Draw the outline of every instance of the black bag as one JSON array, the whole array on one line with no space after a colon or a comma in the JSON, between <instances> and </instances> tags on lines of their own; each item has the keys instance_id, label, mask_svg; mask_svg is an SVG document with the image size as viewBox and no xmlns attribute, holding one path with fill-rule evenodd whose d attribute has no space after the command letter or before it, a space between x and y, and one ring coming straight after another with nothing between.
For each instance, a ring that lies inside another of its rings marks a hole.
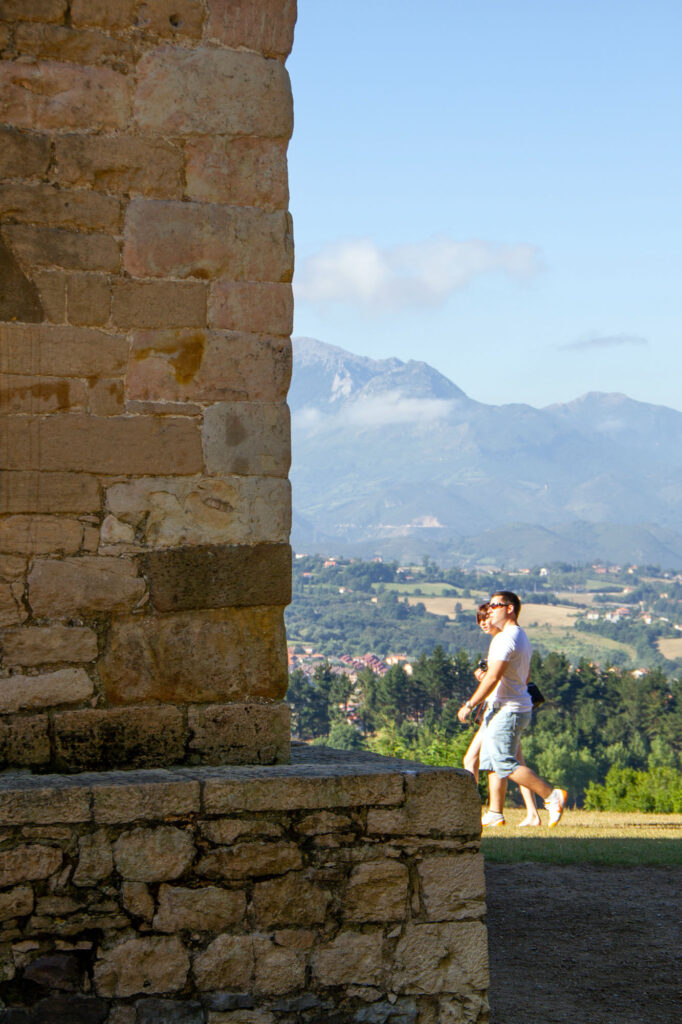
<instances>
[{"instance_id":1,"label":"black bag","mask_svg":"<svg viewBox=\"0 0 682 1024\"><path fill-rule=\"evenodd\" d=\"M532 704L533 708L537 708L546 701L539 688L535 684L529 683L527 687L529 695L531 696Z\"/></svg>"}]
</instances>

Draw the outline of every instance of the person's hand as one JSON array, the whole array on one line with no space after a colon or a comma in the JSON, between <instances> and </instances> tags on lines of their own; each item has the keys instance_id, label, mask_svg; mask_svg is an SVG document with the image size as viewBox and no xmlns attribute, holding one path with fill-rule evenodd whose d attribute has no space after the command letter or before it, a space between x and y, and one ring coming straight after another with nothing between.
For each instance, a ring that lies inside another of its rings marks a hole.
<instances>
[{"instance_id":1,"label":"person's hand","mask_svg":"<svg viewBox=\"0 0 682 1024\"><path fill-rule=\"evenodd\" d=\"M477 681L481 682L484 676L485 676L485 672L484 670L479 668L479 669L474 670L474 675L477 680Z\"/></svg>"},{"instance_id":2,"label":"person's hand","mask_svg":"<svg viewBox=\"0 0 682 1024\"><path fill-rule=\"evenodd\" d=\"M467 720L468 720L471 713L471 709L464 705L458 710L458 719L462 724L466 724Z\"/></svg>"}]
</instances>

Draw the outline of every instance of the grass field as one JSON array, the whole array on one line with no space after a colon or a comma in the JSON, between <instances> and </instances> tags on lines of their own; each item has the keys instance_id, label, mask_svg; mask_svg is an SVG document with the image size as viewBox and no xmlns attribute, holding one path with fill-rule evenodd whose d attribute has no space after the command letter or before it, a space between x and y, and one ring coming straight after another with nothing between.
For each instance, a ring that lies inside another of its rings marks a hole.
<instances>
[{"instance_id":1,"label":"grass field","mask_svg":"<svg viewBox=\"0 0 682 1024\"><path fill-rule=\"evenodd\" d=\"M649 865L660 866L682 865L682 815L657 815L630 813L594 812L578 810L565 812L560 824L550 831L546 826L546 815L542 810L543 826L536 828L518 828L525 812L519 809L504 809L507 825L483 832L482 849L487 861L500 863L543 862L557 864Z\"/></svg>"},{"instance_id":2,"label":"grass field","mask_svg":"<svg viewBox=\"0 0 682 1024\"><path fill-rule=\"evenodd\" d=\"M374 584L373 588L376 592L381 586L387 591L394 591L401 595L413 595L416 591L420 591L424 596L442 595L444 591L452 595L451 600L464 600L457 597L458 592L456 588L446 583L413 582L415 583L396 583Z\"/></svg>"},{"instance_id":3,"label":"grass field","mask_svg":"<svg viewBox=\"0 0 682 1024\"><path fill-rule=\"evenodd\" d=\"M658 648L661 654L666 658L672 660L682 659L682 637L678 638L661 638L658 642Z\"/></svg>"}]
</instances>

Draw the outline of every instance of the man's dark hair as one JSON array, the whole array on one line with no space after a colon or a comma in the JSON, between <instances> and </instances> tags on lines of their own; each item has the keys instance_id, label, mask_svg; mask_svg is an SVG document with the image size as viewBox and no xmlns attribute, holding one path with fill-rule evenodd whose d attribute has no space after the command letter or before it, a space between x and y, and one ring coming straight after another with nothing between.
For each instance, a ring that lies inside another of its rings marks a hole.
<instances>
[{"instance_id":1,"label":"man's dark hair","mask_svg":"<svg viewBox=\"0 0 682 1024\"><path fill-rule=\"evenodd\" d=\"M514 592L504 590L506 591L498 591L492 596L501 598L505 604L513 605L515 617L518 619L521 609L521 600Z\"/></svg>"}]
</instances>

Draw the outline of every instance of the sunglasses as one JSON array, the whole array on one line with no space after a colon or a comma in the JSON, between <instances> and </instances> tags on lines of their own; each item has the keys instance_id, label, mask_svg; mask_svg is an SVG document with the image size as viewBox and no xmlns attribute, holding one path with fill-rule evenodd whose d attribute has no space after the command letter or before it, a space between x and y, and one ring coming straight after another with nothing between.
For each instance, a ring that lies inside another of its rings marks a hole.
<instances>
[{"instance_id":1,"label":"sunglasses","mask_svg":"<svg viewBox=\"0 0 682 1024\"><path fill-rule=\"evenodd\" d=\"M508 607L507 603L501 602L489 602L488 607L491 610L497 608L504 607Z\"/></svg>"}]
</instances>

